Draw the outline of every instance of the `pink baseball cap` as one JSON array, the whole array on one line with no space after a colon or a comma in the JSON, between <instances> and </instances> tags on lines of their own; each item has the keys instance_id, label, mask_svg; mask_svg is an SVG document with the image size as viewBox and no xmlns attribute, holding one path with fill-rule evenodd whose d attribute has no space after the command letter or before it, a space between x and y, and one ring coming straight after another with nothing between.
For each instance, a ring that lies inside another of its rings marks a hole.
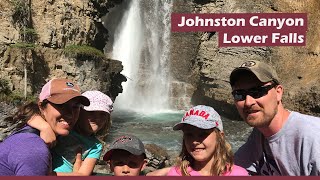
<instances>
[{"instance_id":1,"label":"pink baseball cap","mask_svg":"<svg viewBox=\"0 0 320 180\"><path fill-rule=\"evenodd\" d=\"M113 110L113 102L110 97L103 93L99 91L87 91L82 94L82 95L88 98L90 102L90 104L89 106L85 106L84 109L87 111L102 111L106 112L110 114Z\"/></svg>"},{"instance_id":2,"label":"pink baseball cap","mask_svg":"<svg viewBox=\"0 0 320 180\"><path fill-rule=\"evenodd\" d=\"M74 98L78 98L80 103L86 106L87 106L91 103L90 102L88 98L81 95L79 86L74 83L70 80L66 79L58 78L57 79L53 79L46 83L43 87L40 94L39 93L39 98L40 102L41 102L46 99L51 102L57 104L62 104Z\"/></svg>"}]
</instances>

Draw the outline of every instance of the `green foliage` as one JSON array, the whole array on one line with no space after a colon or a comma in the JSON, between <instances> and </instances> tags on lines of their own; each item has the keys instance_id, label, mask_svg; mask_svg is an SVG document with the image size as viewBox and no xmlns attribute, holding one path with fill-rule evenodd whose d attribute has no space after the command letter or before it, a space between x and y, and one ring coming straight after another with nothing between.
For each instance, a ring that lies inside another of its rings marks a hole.
<instances>
[{"instance_id":1,"label":"green foliage","mask_svg":"<svg viewBox=\"0 0 320 180\"><path fill-rule=\"evenodd\" d=\"M32 101L36 102L37 101L37 97L34 95L28 95L26 99L24 99L24 97L23 93L13 92L15 93L11 92L11 93L7 95L5 94L1 94L0 92L0 101L3 101L8 103L21 104L26 102L30 102Z\"/></svg>"},{"instance_id":2,"label":"green foliage","mask_svg":"<svg viewBox=\"0 0 320 180\"><path fill-rule=\"evenodd\" d=\"M10 0L9 2L11 3L14 9L13 10L12 18L13 18L14 23L16 23L22 26L27 26L29 17L29 8L28 1L26 0Z\"/></svg>"},{"instance_id":3,"label":"green foliage","mask_svg":"<svg viewBox=\"0 0 320 180\"><path fill-rule=\"evenodd\" d=\"M27 102L35 101L37 100L37 96L33 95L27 95L26 99L24 98L24 94L21 92L12 92L9 86L9 84L8 80L4 79L0 79L0 101L3 101L8 103L21 104Z\"/></svg>"},{"instance_id":4,"label":"green foliage","mask_svg":"<svg viewBox=\"0 0 320 180\"><path fill-rule=\"evenodd\" d=\"M26 103L24 102L29 102L34 101L32 102L37 102L37 97L35 96L27 96L27 100L26 98L25 100L23 94L19 93L12 93L8 95L0 94L0 101L8 103L21 104Z\"/></svg>"},{"instance_id":5,"label":"green foliage","mask_svg":"<svg viewBox=\"0 0 320 180\"><path fill-rule=\"evenodd\" d=\"M33 49L37 46L33 43L31 43L17 42L19 43L11 44L10 47L14 48L29 49Z\"/></svg>"},{"instance_id":6,"label":"green foliage","mask_svg":"<svg viewBox=\"0 0 320 180\"><path fill-rule=\"evenodd\" d=\"M24 28L21 32L20 30L20 35L24 36L23 37L24 42L32 43L36 41L38 39L38 35L36 31L32 28Z\"/></svg>"},{"instance_id":7,"label":"green foliage","mask_svg":"<svg viewBox=\"0 0 320 180\"><path fill-rule=\"evenodd\" d=\"M103 52L93 47L85 45L70 45L65 48L64 51L65 54L78 59L83 60L89 59L98 60L105 59L105 56Z\"/></svg>"},{"instance_id":8,"label":"green foliage","mask_svg":"<svg viewBox=\"0 0 320 180\"><path fill-rule=\"evenodd\" d=\"M4 79L0 79L0 94L3 94L7 95L11 93L11 91L9 87L9 83L8 80Z\"/></svg>"}]
</instances>

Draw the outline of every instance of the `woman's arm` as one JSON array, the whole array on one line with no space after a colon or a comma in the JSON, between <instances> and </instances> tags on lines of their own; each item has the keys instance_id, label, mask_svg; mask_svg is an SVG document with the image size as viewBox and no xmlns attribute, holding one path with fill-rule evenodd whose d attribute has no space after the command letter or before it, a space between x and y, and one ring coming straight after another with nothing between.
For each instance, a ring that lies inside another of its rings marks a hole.
<instances>
[{"instance_id":1,"label":"woman's arm","mask_svg":"<svg viewBox=\"0 0 320 180\"><path fill-rule=\"evenodd\" d=\"M39 115L33 115L32 118L27 121L27 124L32 127L39 130L40 132L40 136L48 146L49 147L51 148L55 146L56 140L56 135L53 131L49 124Z\"/></svg>"}]
</instances>

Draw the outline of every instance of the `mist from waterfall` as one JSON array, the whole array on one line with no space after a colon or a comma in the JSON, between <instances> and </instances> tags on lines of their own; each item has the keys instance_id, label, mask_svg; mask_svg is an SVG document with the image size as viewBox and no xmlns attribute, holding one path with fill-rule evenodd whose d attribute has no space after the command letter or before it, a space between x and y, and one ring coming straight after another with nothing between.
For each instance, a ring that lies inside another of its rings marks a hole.
<instances>
[{"instance_id":1,"label":"mist from waterfall","mask_svg":"<svg viewBox=\"0 0 320 180\"><path fill-rule=\"evenodd\" d=\"M123 89L123 93L118 96L115 102L115 106L119 109L130 110L146 114L159 113L170 110L169 97L170 71L169 63L170 47L170 21L172 2L168 0L132 0L127 11L122 18L121 22L117 27L113 45L112 58L122 61L124 68L122 74L127 77L127 82L122 83Z\"/></svg>"}]
</instances>

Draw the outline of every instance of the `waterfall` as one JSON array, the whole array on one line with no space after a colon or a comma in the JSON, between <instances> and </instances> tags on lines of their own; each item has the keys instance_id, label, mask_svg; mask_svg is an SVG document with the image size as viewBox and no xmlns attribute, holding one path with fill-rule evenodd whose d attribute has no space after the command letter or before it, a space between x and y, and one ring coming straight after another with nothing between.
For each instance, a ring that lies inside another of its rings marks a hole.
<instances>
[{"instance_id":1,"label":"waterfall","mask_svg":"<svg viewBox=\"0 0 320 180\"><path fill-rule=\"evenodd\" d=\"M122 74L127 77L127 82L122 83L123 89L123 93L118 96L115 103L116 108L121 109L130 110L146 114L163 112L170 109L169 99L170 71L169 61L170 49L170 21L172 2L168 0L131 0L128 9L124 14L115 32L112 54L112 58L122 61L124 68Z\"/></svg>"}]
</instances>

